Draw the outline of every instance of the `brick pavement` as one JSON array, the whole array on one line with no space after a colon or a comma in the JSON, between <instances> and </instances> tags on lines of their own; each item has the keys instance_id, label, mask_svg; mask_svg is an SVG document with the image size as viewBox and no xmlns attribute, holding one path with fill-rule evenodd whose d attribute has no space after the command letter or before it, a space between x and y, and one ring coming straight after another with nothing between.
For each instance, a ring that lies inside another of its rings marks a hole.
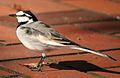
<instances>
[{"instance_id":1,"label":"brick pavement","mask_svg":"<svg viewBox=\"0 0 120 78\"><path fill-rule=\"evenodd\" d=\"M40 0L42 1L36 0L37 1L27 0L22 1L20 0L17 1L15 0L12 1L6 0L0 2L0 6L2 11L0 15L0 54L1 52L0 59L0 77L3 78L57 78L111 78L116 77L114 78L119 78L120 70L120 59L120 52L119 54L120 46L120 34L119 30L120 30L119 26L120 24L119 19L115 17L118 16L119 18L120 13L118 5L119 6L120 5L119 1L115 0L90 0L92 1L87 0L81 1L83 0L78 0L74 1L70 0ZM16 19L6 16L10 13L15 13L15 5L20 5L16 8L28 9L35 13L38 18L43 21L54 26L52 27L54 28L58 31L63 34L70 39L78 43L100 51L110 55L116 58L117 60L118 61L113 61L109 59L98 56L88 53L76 50L69 50L64 48L60 50L54 50L54 51L47 54L49 58L55 59L60 63L56 64L52 64L44 66L44 68L43 72L34 72L27 68L21 65L24 63L34 63L38 61L40 56L41 56L39 52L33 52L29 50L22 45L20 43L16 36L15 31L17 23ZM52 19L47 19L49 18L54 18Z\"/></svg>"}]
</instances>

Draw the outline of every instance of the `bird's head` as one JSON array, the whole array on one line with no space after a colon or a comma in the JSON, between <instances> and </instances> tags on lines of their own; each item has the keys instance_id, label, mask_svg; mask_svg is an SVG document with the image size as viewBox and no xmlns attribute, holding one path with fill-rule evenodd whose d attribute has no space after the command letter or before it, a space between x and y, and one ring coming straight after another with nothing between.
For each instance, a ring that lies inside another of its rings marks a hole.
<instances>
[{"instance_id":1,"label":"bird's head","mask_svg":"<svg viewBox=\"0 0 120 78\"><path fill-rule=\"evenodd\" d=\"M35 15L30 11L19 11L15 14L9 14L9 16L16 17L18 21L18 23L23 24L34 22L39 20L35 17Z\"/></svg>"}]
</instances>

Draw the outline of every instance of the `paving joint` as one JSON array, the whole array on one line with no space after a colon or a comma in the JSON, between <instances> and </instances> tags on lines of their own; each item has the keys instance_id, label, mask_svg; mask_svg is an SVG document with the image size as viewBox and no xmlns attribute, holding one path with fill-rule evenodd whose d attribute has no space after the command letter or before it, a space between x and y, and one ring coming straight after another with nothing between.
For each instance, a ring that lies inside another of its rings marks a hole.
<instances>
[{"instance_id":1,"label":"paving joint","mask_svg":"<svg viewBox=\"0 0 120 78\"><path fill-rule=\"evenodd\" d=\"M91 54L87 52L75 52L77 53L72 53L62 54L50 55L46 56L49 58L50 57L55 57L66 56L77 55L81 54L79 55L84 54ZM23 60L28 60L32 59L41 58L41 56L36 56L34 57L28 57L22 58L8 59L0 60L0 62L6 62L10 61ZM102 53L103 52L107 52L111 51L120 50L120 48L114 48L110 49L98 50L99 51Z\"/></svg>"},{"instance_id":2,"label":"paving joint","mask_svg":"<svg viewBox=\"0 0 120 78\"><path fill-rule=\"evenodd\" d=\"M118 38L119 40L120 36L113 35L119 33L120 33L120 32L116 32L108 33L99 29L92 28L88 27L82 27L84 26L80 27L81 29L90 31L101 34L109 36L113 38ZM78 24L77 25L78 27Z\"/></svg>"},{"instance_id":3,"label":"paving joint","mask_svg":"<svg viewBox=\"0 0 120 78\"><path fill-rule=\"evenodd\" d=\"M31 77L23 74L15 71L11 69L6 68L2 66L0 66L0 70L13 74L15 75L3 76L1 77L4 78L8 78L6 77L10 78L14 77L12 76L19 77L17 76L21 77L26 78L31 78Z\"/></svg>"}]
</instances>

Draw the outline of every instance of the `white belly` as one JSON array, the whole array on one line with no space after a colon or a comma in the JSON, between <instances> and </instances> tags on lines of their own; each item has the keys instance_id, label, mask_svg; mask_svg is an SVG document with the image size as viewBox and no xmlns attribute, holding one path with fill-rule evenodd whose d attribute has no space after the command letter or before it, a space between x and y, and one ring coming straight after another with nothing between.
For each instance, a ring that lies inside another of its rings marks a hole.
<instances>
[{"instance_id":1,"label":"white belly","mask_svg":"<svg viewBox=\"0 0 120 78\"><path fill-rule=\"evenodd\" d=\"M27 37L24 30L20 29L20 27L18 27L16 31L17 36L20 41L21 41L24 46L32 50L35 50L34 46L29 42L32 41L28 38Z\"/></svg>"}]
</instances>

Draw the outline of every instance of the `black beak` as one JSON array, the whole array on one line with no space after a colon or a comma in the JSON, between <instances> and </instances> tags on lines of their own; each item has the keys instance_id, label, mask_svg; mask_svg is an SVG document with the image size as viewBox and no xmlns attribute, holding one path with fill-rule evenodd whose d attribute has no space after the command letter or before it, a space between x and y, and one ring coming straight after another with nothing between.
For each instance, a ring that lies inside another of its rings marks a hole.
<instances>
[{"instance_id":1,"label":"black beak","mask_svg":"<svg viewBox=\"0 0 120 78\"><path fill-rule=\"evenodd\" d=\"M18 16L15 14L9 14L9 16L14 17Z\"/></svg>"}]
</instances>

